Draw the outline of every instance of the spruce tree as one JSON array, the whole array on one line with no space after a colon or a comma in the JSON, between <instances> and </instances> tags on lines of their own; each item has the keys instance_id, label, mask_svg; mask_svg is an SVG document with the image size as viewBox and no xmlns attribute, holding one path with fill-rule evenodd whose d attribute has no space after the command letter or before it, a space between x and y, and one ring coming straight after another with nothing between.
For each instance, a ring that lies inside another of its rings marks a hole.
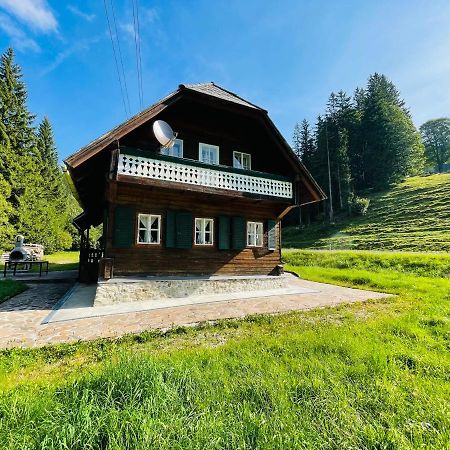
<instances>
[{"instance_id":1,"label":"spruce tree","mask_svg":"<svg viewBox=\"0 0 450 450\"><path fill-rule=\"evenodd\" d=\"M314 138L308 120L304 119L301 124L300 135L300 139L301 159L307 168L311 167L313 165L314 151L315 151L314 144Z\"/></svg>"},{"instance_id":2,"label":"spruce tree","mask_svg":"<svg viewBox=\"0 0 450 450\"><path fill-rule=\"evenodd\" d=\"M27 178L36 168L34 162L36 156L34 131L32 124L34 117L27 109L27 94L26 87L22 80L21 68L14 61L14 52L10 47L0 58L0 124L1 129L0 138L1 156L4 162L0 169L4 178L11 188L11 193L8 200L13 208L12 223L17 222L19 199L28 183Z\"/></svg>"},{"instance_id":3,"label":"spruce tree","mask_svg":"<svg viewBox=\"0 0 450 450\"><path fill-rule=\"evenodd\" d=\"M62 172L58 164L58 158L52 127L47 117L45 117L38 127L37 138L37 148L39 159L39 164L41 168L41 174L43 177L50 194L56 198L60 197L62 193L62 182L63 184Z\"/></svg>"},{"instance_id":4,"label":"spruce tree","mask_svg":"<svg viewBox=\"0 0 450 450\"><path fill-rule=\"evenodd\" d=\"M301 142L301 129L299 123L296 123L293 134L293 141L292 145L294 152L299 159L301 159L302 155Z\"/></svg>"},{"instance_id":5,"label":"spruce tree","mask_svg":"<svg viewBox=\"0 0 450 450\"><path fill-rule=\"evenodd\" d=\"M43 244L47 253L71 246L71 237L67 230L69 225L66 203L67 194L62 183L62 174L58 166L58 158L49 119L44 119L36 133L33 125L34 115L29 112L27 106L27 92L20 67L14 62L14 52L9 48L0 58L0 207L0 246L5 245L10 249L11 243L6 242L15 234L19 233L24 235L27 242Z\"/></svg>"},{"instance_id":6,"label":"spruce tree","mask_svg":"<svg viewBox=\"0 0 450 450\"><path fill-rule=\"evenodd\" d=\"M362 136L364 168L364 177L366 186L377 190L387 188L389 184L398 182L408 176L419 172L423 166L423 148L420 137L405 106L405 104L394 85L384 75L374 74L369 79L365 94L360 132Z\"/></svg>"}]
</instances>

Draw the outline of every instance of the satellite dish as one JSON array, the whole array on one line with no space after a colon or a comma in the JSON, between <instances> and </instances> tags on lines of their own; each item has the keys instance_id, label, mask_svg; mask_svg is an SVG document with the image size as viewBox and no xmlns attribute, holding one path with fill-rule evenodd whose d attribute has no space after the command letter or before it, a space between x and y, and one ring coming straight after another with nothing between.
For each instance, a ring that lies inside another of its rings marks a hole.
<instances>
[{"instance_id":1,"label":"satellite dish","mask_svg":"<svg viewBox=\"0 0 450 450\"><path fill-rule=\"evenodd\" d=\"M172 129L168 123L162 120L156 120L153 124L153 131L158 142L165 148L171 148L174 144L178 133L174 133Z\"/></svg>"}]
</instances>

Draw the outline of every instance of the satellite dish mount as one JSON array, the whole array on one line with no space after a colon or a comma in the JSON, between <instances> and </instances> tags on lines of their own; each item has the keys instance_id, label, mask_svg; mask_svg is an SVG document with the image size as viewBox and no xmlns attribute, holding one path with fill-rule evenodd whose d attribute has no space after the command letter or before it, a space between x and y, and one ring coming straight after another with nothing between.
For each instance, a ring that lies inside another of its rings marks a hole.
<instances>
[{"instance_id":1,"label":"satellite dish mount","mask_svg":"<svg viewBox=\"0 0 450 450\"><path fill-rule=\"evenodd\" d=\"M153 124L153 131L156 138L163 148L171 148L174 144L177 137L178 133L174 132L168 123L162 120L156 120Z\"/></svg>"}]
</instances>

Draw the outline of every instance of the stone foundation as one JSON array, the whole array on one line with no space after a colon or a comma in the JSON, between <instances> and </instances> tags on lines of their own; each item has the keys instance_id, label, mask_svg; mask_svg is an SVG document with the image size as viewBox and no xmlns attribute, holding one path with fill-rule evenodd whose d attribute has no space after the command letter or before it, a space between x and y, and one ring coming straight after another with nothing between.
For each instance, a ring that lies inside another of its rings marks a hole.
<instances>
[{"instance_id":1,"label":"stone foundation","mask_svg":"<svg viewBox=\"0 0 450 450\"><path fill-rule=\"evenodd\" d=\"M266 290L286 287L286 278L282 276L257 276L253 277L206 278L160 279L112 279L98 283L94 302L94 306L101 306L127 302L147 301L154 299L185 298L189 297L241 292Z\"/></svg>"}]
</instances>

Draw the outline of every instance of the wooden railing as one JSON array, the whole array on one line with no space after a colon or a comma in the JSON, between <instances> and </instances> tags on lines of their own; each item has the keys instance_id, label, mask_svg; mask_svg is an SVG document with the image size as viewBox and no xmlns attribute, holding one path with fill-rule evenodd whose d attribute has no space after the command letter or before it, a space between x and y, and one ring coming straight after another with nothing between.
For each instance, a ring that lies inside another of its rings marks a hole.
<instances>
[{"instance_id":1,"label":"wooden railing","mask_svg":"<svg viewBox=\"0 0 450 450\"><path fill-rule=\"evenodd\" d=\"M258 172L244 171L221 166L216 167L191 160L184 161L180 158L166 158L137 156L121 152L118 163L118 174L147 178L164 181L168 181L235 191L290 199L293 195L292 182L283 177Z\"/></svg>"}]
</instances>

